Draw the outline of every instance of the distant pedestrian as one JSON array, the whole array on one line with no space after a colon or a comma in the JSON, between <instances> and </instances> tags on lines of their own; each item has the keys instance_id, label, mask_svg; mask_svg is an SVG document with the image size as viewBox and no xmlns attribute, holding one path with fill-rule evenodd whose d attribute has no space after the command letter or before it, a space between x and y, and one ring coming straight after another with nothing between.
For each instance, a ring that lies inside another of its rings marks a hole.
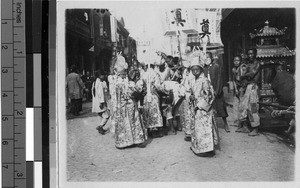
<instances>
[{"instance_id":1,"label":"distant pedestrian","mask_svg":"<svg viewBox=\"0 0 300 188\"><path fill-rule=\"evenodd\" d=\"M82 92L85 87L84 88L84 84L79 74L76 73L77 71L75 64L70 67L70 72L67 76L66 81L66 86L68 93L68 95L71 100L71 110L70 110L73 115L78 116L81 110Z\"/></svg>"},{"instance_id":2,"label":"distant pedestrian","mask_svg":"<svg viewBox=\"0 0 300 188\"><path fill-rule=\"evenodd\" d=\"M85 91L86 101L92 101L92 85L95 78L91 75L89 71L88 72L87 70L86 75L82 76L85 78L83 79L82 79L85 85L85 89L86 87Z\"/></svg>"}]
</instances>

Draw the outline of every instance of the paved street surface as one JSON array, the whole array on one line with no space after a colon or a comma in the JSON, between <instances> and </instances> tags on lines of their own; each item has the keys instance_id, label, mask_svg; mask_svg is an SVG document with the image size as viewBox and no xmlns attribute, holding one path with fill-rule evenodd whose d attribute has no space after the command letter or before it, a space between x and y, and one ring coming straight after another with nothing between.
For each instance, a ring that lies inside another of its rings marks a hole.
<instances>
[{"instance_id":1,"label":"paved street surface","mask_svg":"<svg viewBox=\"0 0 300 188\"><path fill-rule=\"evenodd\" d=\"M96 130L98 116L92 116L89 112L89 105L92 103L87 103L83 106L86 113L75 119L71 117L68 121L67 134L67 181L125 181L154 182L161 181L182 182L189 181L194 182L217 181L294 181L294 149L282 141L282 139L275 134L265 132L256 137L250 137L246 134L234 132L237 127L230 126L231 132L226 134L221 123L219 130L221 140L220 149L216 151L216 155L212 158L203 158L195 156L190 149L190 143L183 140L184 136L182 131L175 135L166 136L152 139L146 148L129 148L121 150L116 149L114 143L114 135L111 133L104 135L100 135ZM230 116L228 119L231 125L232 109L228 107L228 112Z\"/></svg>"}]
</instances>

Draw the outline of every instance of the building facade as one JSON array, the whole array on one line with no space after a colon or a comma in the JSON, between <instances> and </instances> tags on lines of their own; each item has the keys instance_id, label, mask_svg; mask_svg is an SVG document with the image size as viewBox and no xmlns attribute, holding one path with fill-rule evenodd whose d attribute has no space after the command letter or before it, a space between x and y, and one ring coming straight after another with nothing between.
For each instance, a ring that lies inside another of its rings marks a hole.
<instances>
[{"instance_id":1,"label":"building facade","mask_svg":"<svg viewBox=\"0 0 300 188\"><path fill-rule=\"evenodd\" d=\"M93 14L93 18L94 44L94 56L93 67L93 71L101 71L107 74L109 73L109 63L112 57L113 53L113 44L111 35L111 15L108 9L96 9L92 10Z\"/></svg>"},{"instance_id":2,"label":"building facade","mask_svg":"<svg viewBox=\"0 0 300 188\"><path fill-rule=\"evenodd\" d=\"M109 74L111 63L110 63L117 50L122 50L125 57L129 64L132 60L132 58L137 55L136 48L136 41L131 37L129 37L129 33L125 27L124 19L117 20L108 9L68 9L66 12L66 60L67 74L71 65L75 64L80 74L83 75L88 71L93 74L97 71L101 71L107 74Z\"/></svg>"},{"instance_id":3,"label":"building facade","mask_svg":"<svg viewBox=\"0 0 300 188\"><path fill-rule=\"evenodd\" d=\"M92 11L89 9L69 9L65 11L66 23L66 61L67 73L69 67L74 64L77 68L80 74L84 74L88 70L92 69L91 65L89 62L93 61L93 52L88 51L93 45L93 39L94 37L92 29L93 24L91 20L92 16Z\"/></svg>"}]
</instances>

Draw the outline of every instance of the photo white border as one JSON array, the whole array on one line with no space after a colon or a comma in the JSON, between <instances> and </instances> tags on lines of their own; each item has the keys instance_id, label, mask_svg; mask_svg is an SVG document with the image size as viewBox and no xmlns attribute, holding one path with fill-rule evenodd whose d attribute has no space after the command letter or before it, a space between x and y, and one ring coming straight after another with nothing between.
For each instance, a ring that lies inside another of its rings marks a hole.
<instances>
[{"instance_id":1,"label":"photo white border","mask_svg":"<svg viewBox=\"0 0 300 188\"><path fill-rule=\"evenodd\" d=\"M125 7L133 4L136 6L149 6L153 8L162 8L166 7L171 8L181 7L188 8L296 8L296 23L300 23L300 18L299 14L300 3L297 1L266 1L262 2L258 1L184 1L178 1L174 2L170 1L166 1L162 2L158 1L91 1L69 0L57 0L57 15L56 58L56 113L57 135L56 152L58 153L57 157L50 154L51 158L56 157L58 167L56 171L57 173L58 187L63 188L79 188L86 187L90 188L107 187L142 187L146 186L159 188L172 187L225 187L231 188L250 187L273 187L300 187L299 182L299 161L295 156L295 169L298 169L295 173L295 181L291 182L174 182L123 182L68 182L67 179L67 133L66 128L67 122L66 118L65 83L66 74L65 51L65 10L75 8L110 8L116 5L116 3ZM299 24L297 24L296 41L296 46L299 47L300 40L298 39L299 29ZM298 91L296 91L296 101L299 101ZM298 70L296 67L296 80L298 80ZM296 82L296 88L299 88L299 82ZM300 118L296 116L296 122L299 122ZM297 49L296 54L299 54L299 49ZM297 133L297 138L299 138L299 133ZM296 55L296 63L298 59ZM296 156L298 152L296 151Z\"/></svg>"}]
</instances>

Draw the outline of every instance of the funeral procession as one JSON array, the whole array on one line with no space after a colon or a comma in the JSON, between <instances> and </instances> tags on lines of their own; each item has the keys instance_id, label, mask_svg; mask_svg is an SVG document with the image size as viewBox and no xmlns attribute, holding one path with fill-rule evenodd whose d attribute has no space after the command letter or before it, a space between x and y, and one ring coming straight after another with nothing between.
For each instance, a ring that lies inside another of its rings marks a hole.
<instances>
[{"instance_id":1,"label":"funeral procession","mask_svg":"<svg viewBox=\"0 0 300 188\"><path fill-rule=\"evenodd\" d=\"M296 149L295 114L296 8L176 8L166 6L153 8L146 6L121 6L98 8L65 9L65 76L66 142L66 158L67 180L79 182L230 182L236 181L243 182L289 182L295 179Z\"/></svg>"}]
</instances>

